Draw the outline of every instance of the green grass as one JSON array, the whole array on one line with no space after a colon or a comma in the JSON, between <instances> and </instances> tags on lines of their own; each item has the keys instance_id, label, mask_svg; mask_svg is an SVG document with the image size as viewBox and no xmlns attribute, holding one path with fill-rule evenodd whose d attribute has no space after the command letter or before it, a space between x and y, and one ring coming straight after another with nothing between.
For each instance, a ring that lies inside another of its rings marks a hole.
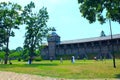
<instances>
[{"instance_id":1,"label":"green grass","mask_svg":"<svg viewBox=\"0 0 120 80\"><path fill-rule=\"evenodd\" d=\"M13 65L8 65L10 64L4 65L5 64L0 64L0 71L8 71L20 73L24 73L37 75L53 77L62 78L68 78L81 79L85 78L83 79L90 78L88 79L92 78L90 79L97 78L120 78L120 59L119 61L117 58L116 63L117 68L113 68L113 65L112 60L99 61L89 60L84 61L82 60L78 60L73 64L69 61L71 60L65 60L62 65L60 62L61 61L55 61L51 62L49 61L33 62L33 64L29 65L28 66L27 62L22 62L12 61Z\"/></svg>"}]
</instances>

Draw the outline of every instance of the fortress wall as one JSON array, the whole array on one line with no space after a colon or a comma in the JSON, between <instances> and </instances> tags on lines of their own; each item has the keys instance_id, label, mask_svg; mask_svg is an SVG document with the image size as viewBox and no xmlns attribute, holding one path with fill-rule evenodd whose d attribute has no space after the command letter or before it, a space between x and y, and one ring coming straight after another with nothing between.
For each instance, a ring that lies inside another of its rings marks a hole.
<instances>
[{"instance_id":1,"label":"fortress wall","mask_svg":"<svg viewBox=\"0 0 120 80\"><path fill-rule=\"evenodd\" d=\"M96 55L100 56L101 54L104 55L110 55L111 53L112 48L111 43L111 41L109 40L101 40L103 41L98 40L100 41L87 42L81 43L67 44L63 44L57 45L55 50L55 54L60 55L69 55L74 54L76 56L77 55L78 56L82 54L86 54L84 55L88 54L92 55L92 53L96 53ZM120 52L120 39L114 39L112 42L114 50L114 51L119 52ZM47 56L49 52L48 48L42 50L42 55L46 55Z\"/></svg>"}]
</instances>

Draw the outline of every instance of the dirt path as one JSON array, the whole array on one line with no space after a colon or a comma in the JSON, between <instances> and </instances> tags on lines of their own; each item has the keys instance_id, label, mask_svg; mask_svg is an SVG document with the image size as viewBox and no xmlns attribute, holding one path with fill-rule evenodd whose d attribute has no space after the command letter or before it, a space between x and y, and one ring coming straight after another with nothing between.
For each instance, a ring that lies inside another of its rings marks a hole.
<instances>
[{"instance_id":1,"label":"dirt path","mask_svg":"<svg viewBox=\"0 0 120 80\"><path fill-rule=\"evenodd\" d=\"M44 77L43 77L35 75L26 74L16 73L12 72L8 72L0 71L0 80L120 80L120 79L107 79L109 78L105 79L68 79L58 78L60 79L56 78Z\"/></svg>"},{"instance_id":2,"label":"dirt path","mask_svg":"<svg viewBox=\"0 0 120 80\"><path fill-rule=\"evenodd\" d=\"M16 73L12 72L4 72L0 71L0 80L66 80L64 79L59 79L47 77L43 77L35 75L23 74Z\"/></svg>"}]
</instances>

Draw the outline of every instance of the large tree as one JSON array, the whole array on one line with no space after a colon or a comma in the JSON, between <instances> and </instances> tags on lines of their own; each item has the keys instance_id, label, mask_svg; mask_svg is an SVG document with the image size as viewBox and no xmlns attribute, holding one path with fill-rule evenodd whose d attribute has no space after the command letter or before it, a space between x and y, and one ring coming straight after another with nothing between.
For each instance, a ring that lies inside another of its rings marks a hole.
<instances>
[{"instance_id":1,"label":"large tree","mask_svg":"<svg viewBox=\"0 0 120 80\"><path fill-rule=\"evenodd\" d=\"M0 5L0 39L1 39L0 43L5 45L1 45L4 46L6 48L5 51L6 52L5 57L4 64L7 64L9 53L9 39L12 35L13 38L15 35L14 31L12 30L17 29L19 29L19 25L21 24L21 19L22 19L19 12L21 11L21 6L17 4L14 4L10 2L6 3L7 2L1 2Z\"/></svg>"},{"instance_id":2,"label":"large tree","mask_svg":"<svg viewBox=\"0 0 120 80\"><path fill-rule=\"evenodd\" d=\"M78 2L80 6L80 9L79 7L81 14L82 12L82 16L88 20L89 20L90 23L92 23L96 21L97 20L102 24L106 22L107 19L111 19L113 21L120 23L120 0L78 0Z\"/></svg>"},{"instance_id":3,"label":"large tree","mask_svg":"<svg viewBox=\"0 0 120 80\"><path fill-rule=\"evenodd\" d=\"M81 14L82 12L82 16L88 20L89 20L90 23L92 23L96 21L97 20L102 24L106 22L107 19L109 19L110 28L111 34L111 41L112 43L112 33L111 24L111 20L115 22L118 22L120 25L120 0L78 0L78 3L80 3L80 9L79 7ZM111 50L111 52L113 56L113 62L114 68L116 68L115 61L114 48L112 44L111 42L112 52Z\"/></svg>"},{"instance_id":4,"label":"large tree","mask_svg":"<svg viewBox=\"0 0 120 80\"><path fill-rule=\"evenodd\" d=\"M40 9L38 13L34 13L32 12L32 8L35 8L35 6L33 2L31 2L31 3L24 7L23 17L24 16L25 16L24 19L25 24L27 25L26 28L25 38L24 45L24 50L27 51L25 52L29 54L29 64L31 64L33 57L35 54L36 49L39 49L41 43L43 39L44 38L45 38L49 30L49 28L47 26L46 22L47 22L49 17L48 14L47 9L43 7L43 8Z\"/></svg>"}]
</instances>

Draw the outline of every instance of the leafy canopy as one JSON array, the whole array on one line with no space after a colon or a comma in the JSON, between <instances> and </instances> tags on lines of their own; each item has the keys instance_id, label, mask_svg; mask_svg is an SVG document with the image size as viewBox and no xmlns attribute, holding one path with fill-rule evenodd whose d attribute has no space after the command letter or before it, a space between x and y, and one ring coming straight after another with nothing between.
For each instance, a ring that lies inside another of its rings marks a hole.
<instances>
[{"instance_id":1,"label":"leafy canopy","mask_svg":"<svg viewBox=\"0 0 120 80\"><path fill-rule=\"evenodd\" d=\"M21 6L20 5L9 2L8 3L4 2L1 2L0 5L0 40L1 38L0 42L1 46L0 44L0 48L5 46L6 50L5 48L6 55L5 53L5 64L7 64L7 62L9 54L9 39L12 35L13 38L15 35L14 31L12 30L17 29L19 29L19 25L21 24L22 20L22 18L20 14L21 10Z\"/></svg>"},{"instance_id":2,"label":"leafy canopy","mask_svg":"<svg viewBox=\"0 0 120 80\"><path fill-rule=\"evenodd\" d=\"M80 3L80 9L79 7L81 14L82 12L82 16L88 20L89 20L90 23L92 23L96 21L97 20L102 24L106 22L107 19L111 19L113 21L120 23L120 0L78 0L79 5Z\"/></svg>"},{"instance_id":3,"label":"leafy canopy","mask_svg":"<svg viewBox=\"0 0 120 80\"><path fill-rule=\"evenodd\" d=\"M24 18L24 22L27 26L26 27L25 39L24 44L24 48L26 52L24 53L29 53L29 55L31 58L36 54L34 54L37 48L38 50L40 46L40 43L41 45L43 39L46 38L47 34L49 30L50 29L46 26L48 25L46 24L49 18L48 14L47 9L43 7L43 8L40 9L38 13L34 13L33 14L32 9L36 7L35 6L33 2L31 2L31 3L24 7L24 10L22 15Z\"/></svg>"},{"instance_id":4,"label":"leafy canopy","mask_svg":"<svg viewBox=\"0 0 120 80\"><path fill-rule=\"evenodd\" d=\"M0 39L1 39L0 43L3 44L1 43L6 43L7 42L7 38L11 37L10 36L14 37L15 35L14 31L12 30L15 29L19 29L19 26L21 23L22 18L21 17L19 13L21 10L21 6L17 4L14 4L10 2L6 3L5 2L1 2L0 5Z\"/></svg>"}]
</instances>

